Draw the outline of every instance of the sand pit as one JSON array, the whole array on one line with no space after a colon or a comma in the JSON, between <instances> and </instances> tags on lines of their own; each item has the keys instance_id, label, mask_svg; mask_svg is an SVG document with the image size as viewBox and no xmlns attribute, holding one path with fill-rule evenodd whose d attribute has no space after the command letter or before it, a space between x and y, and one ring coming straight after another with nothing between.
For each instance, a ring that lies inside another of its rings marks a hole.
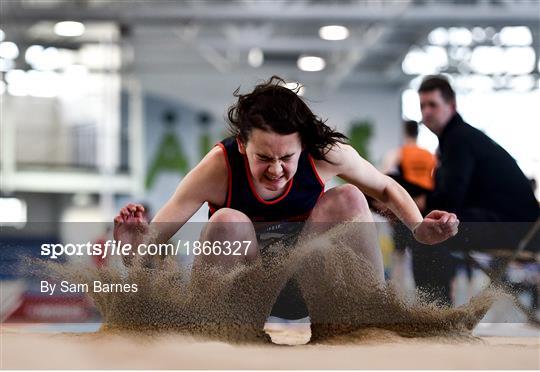
<instances>
[{"instance_id":1,"label":"sand pit","mask_svg":"<svg viewBox=\"0 0 540 372\"><path fill-rule=\"evenodd\" d=\"M104 282L137 283L141 289L138 293L89 293L102 316L103 324L99 332L82 334L49 334L21 333L18 327L4 328L2 334L2 368L169 369L319 369L323 368L446 369L538 369L540 365L539 337L485 338L474 337L472 332L494 302L505 294L489 287L466 304L456 308L444 308L425 299L421 294L412 301L401 298L390 283L375 285L370 265L354 249L354 241L342 238L357 235L358 224L333 228L324 236L309 240L292 250L278 246L272 259L249 265L241 265L227 271L212 267L200 267L194 273L166 262L161 268L131 267L127 272L109 268L85 268L47 263L36 270L86 283L98 279ZM298 282L308 308L312 324L290 327L270 326L265 322L280 290L293 275Z\"/></svg>"},{"instance_id":2,"label":"sand pit","mask_svg":"<svg viewBox=\"0 0 540 372\"><path fill-rule=\"evenodd\" d=\"M45 334L23 333L12 327L4 327L2 334L2 369L9 369L312 369L529 369L538 370L540 366L540 340L536 337L489 337L458 341L449 339L425 338L404 338L389 331L374 330L366 333L366 337L354 344L326 344L286 346L271 345L240 345L214 341L201 341L188 336L172 335L149 336L143 337L130 334ZM305 330L292 330L276 333L273 337L282 342L297 342L305 338Z\"/></svg>"}]
</instances>

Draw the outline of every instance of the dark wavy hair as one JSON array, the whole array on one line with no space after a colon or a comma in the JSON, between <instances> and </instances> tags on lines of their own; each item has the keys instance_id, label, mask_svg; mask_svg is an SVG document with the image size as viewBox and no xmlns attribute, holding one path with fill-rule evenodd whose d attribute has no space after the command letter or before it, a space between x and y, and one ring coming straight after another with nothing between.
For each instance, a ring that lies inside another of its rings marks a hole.
<instances>
[{"instance_id":1,"label":"dark wavy hair","mask_svg":"<svg viewBox=\"0 0 540 372\"><path fill-rule=\"evenodd\" d=\"M285 80L274 75L267 81L255 86L252 92L245 94L239 94L240 87L235 90L233 94L238 98L237 102L230 107L227 115L231 134L238 137L242 142L246 143L253 128L269 131L284 135L298 132L302 142L306 149L315 159L328 161L325 156L331 148L338 143L345 143L348 139L344 134L340 133L326 125L324 121L313 113L303 100L297 94L302 87L299 83L294 89L287 89Z\"/></svg>"}]
</instances>

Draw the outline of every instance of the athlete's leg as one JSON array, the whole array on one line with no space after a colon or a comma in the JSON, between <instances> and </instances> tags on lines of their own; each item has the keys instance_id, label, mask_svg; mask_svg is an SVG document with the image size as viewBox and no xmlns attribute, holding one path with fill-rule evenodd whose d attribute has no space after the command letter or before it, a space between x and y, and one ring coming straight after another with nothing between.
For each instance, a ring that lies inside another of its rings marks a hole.
<instances>
[{"instance_id":1,"label":"athlete's leg","mask_svg":"<svg viewBox=\"0 0 540 372\"><path fill-rule=\"evenodd\" d=\"M231 248L234 250L233 242L238 241L242 242L246 241L251 242L245 255L244 253L245 249L242 243L242 247L239 251L241 255L226 254L224 249L221 250L221 254L199 255L195 258L194 267L202 263L218 265L225 267L231 267L238 263L251 263L259 258L256 234L252 223L248 216L237 210L229 208L221 208L213 214L201 232L200 241L203 242L207 241L212 242L219 241L223 243L219 246L223 248L226 240L231 243Z\"/></svg>"},{"instance_id":2,"label":"athlete's leg","mask_svg":"<svg viewBox=\"0 0 540 372\"><path fill-rule=\"evenodd\" d=\"M205 296L206 290L211 292L208 296L216 296L220 303L227 304L222 309L219 305L215 310L224 315L218 315L214 320L220 327L230 327L229 332L236 331L247 335L252 334L254 339L264 340L266 342L271 342L270 336L264 332L264 324L272 303L268 295L277 293L280 284L267 280L262 269L262 263L255 230L251 220L242 212L228 208L222 208L215 212L211 217L201 233L200 242L220 242L223 249L224 242L247 241L251 242L246 254L244 244L240 250L241 255L235 255L225 254L225 249L221 250L223 254L200 255L195 258L191 274L191 281L192 289ZM221 275L225 271L232 273L230 269L239 264L243 267L228 278ZM214 292L215 288L207 279L216 280L218 287L223 286L224 291ZM209 268L224 268L223 272L219 269L217 278L215 270L205 271ZM208 326L205 319L201 326ZM256 286L252 283L261 283Z\"/></svg>"},{"instance_id":3,"label":"athlete's leg","mask_svg":"<svg viewBox=\"0 0 540 372\"><path fill-rule=\"evenodd\" d=\"M337 225L344 223L355 224L351 226L345 226L343 235L339 236L339 240L343 241L365 260L370 267L373 275L366 272L361 281L354 282L355 286L366 286L366 291L384 287L384 273L382 255L379 247L377 233L373 218L366 199L362 193L356 186L348 184L330 189L323 194L312 211L299 240L300 245L306 242L308 250L312 239ZM334 273L321 277L320 266L305 265L297 276L300 286L308 307L311 323L311 340L316 341L333 334L337 334L354 330L358 325L350 322L355 312L362 311L362 307L357 307L353 301L349 301L342 297L341 291L343 284L338 277L344 275L350 280L356 280L353 274L350 278L347 271L352 269L344 261L340 261L340 268L333 264L329 266L327 270L334 270ZM344 256L339 256L339 260L348 259ZM332 249L332 247L323 246L322 249ZM334 277L336 282L327 282ZM334 311L337 303L339 311Z\"/></svg>"},{"instance_id":4,"label":"athlete's leg","mask_svg":"<svg viewBox=\"0 0 540 372\"><path fill-rule=\"evenodd\" d=\"M347 183L346 185L338 186L325 192L318 201L304 227L300 240L312 234L320 234L331 227L344 222L348 222L357 224L354 229L350 230L354 233L350 236L341 236L342 239L359 254L363 256L372 265L377 283L372 284L384 284L384 271L382 255L379 245L376 227L366 199L362 192L355 186Z\"/></svg>"}]
</instances>

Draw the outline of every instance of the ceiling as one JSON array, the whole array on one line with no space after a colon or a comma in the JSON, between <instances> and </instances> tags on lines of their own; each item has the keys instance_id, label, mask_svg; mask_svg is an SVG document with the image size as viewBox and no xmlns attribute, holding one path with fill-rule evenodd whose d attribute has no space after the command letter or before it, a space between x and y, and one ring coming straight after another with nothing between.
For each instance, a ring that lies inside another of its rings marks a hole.
<instances>
[{"instance_id":1,"label":"ceiling","mask_svg":"<svg viewBox=\"0 0 540 372\"><path fill-rule=\"evenodd\" d=\"M451 1L409 0L390 1L372 0L325 1L321 0L301 1L255 1L249 0L223 1L182 1L160 0L145 1L63 0L2 0L0 7L2 28L6 34L6 38L22 46L36 44L75 48L87 42L116 43L124 50L122 70L128 74L201 77L216 76L242 76L248 71L257 70L259 75L271 74L276 71L303 82L316 82L330 91L348 85L375 85L392 87L401 86L412 78L403 73L401 66L404 57L412 46L425 44L428 33L436 27L474 26L498 28L511 25L528 26L533 33L536 56L539 50L540 1L532 0L455 0ZM73 20L85 22L87 30L83 36L67 38L56 36L52 30L54 21ZM351 34L345 41L323 41L318 34L319 27L331 24L339 24L347 27ZM300 71L295 64L300 55L315 55L326 59L326 69L316 73ZM248 64L248 54L255 47L264 52L264 64L256 69Z\"/></svg>"}]
</instances>

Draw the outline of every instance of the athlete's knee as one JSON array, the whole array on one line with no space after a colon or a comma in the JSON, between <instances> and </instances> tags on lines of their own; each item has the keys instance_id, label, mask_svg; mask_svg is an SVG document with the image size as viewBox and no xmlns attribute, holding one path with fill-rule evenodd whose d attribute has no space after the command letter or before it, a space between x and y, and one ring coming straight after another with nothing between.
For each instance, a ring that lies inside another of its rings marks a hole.
<instances>
[{"instance_id":1,"label":"athlete's knee","mask_svg":"<svg viewBox=\"0 0 540 372\"><path fill-rule=\"evenodd\" d=\"M230 208L222 208L218 210L210 217L209 222L214 223L251 223L251 221L247 215L240 211Z\"/></svg>"},{"instance_id":2,"label":"athlete's knee","mask_svg":"<svg viewBox=\"0 0 540 372\"><path fill-rule=\"evenodd\" d=\"M355 213L352 214L357 215L370 214L369 205L365 196L356 186L349 184L341 186L339 192L340 205L345 208L347 208Z\"/></svg>"},{"instance_id":3,"label":"athlete's knee","mask_svg":"<svg viewBox=\"0 0 540 372\"><path fill-rule=\"evenodd\" d=\"M363 193L355 186L351 184L344 185L341 185L329 190L322 196L320 201L325 212L325 213L336 216L342 216L345 218L349 219L370 213L369 206Z\"/></svg>"},{"instance_id":4,"label":"athlete's knee","mask_svg":"<svg viewBox=\"0 0 540 372\"><path fill-rule=\"evenodd\" d=\"M242 241L246 240L255 241L256 237L255 231L251 221L247 215L237 210L229 208L221 208L212 215L204 229L202 236L202 240L217 241Z\"/></svg>"}]
</instances>

